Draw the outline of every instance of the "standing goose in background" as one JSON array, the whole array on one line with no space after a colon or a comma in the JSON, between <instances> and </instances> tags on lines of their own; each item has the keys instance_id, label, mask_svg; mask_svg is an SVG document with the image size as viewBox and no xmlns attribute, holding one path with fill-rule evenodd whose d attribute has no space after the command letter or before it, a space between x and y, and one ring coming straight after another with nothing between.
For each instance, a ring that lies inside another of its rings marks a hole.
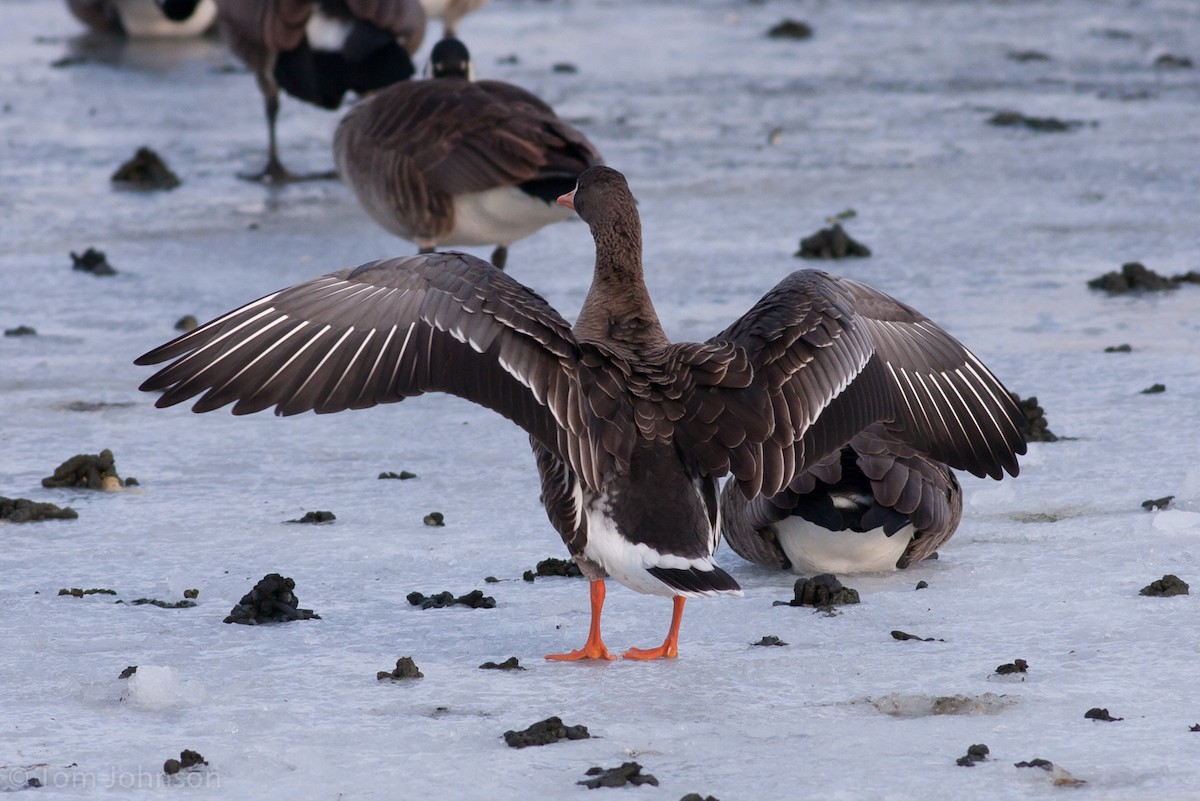
<instances>
[{"instance_id":1,"label":"standing goose in background","mask_svg":"<svg viewBox=\"0 0 1200 801\"><path fill-rule=\"evenodd\" d=\"M276 139L276 126L281 88L292 96L327 109L337 109L348 90L363 95L411 77L415 71L411 58L424 38L425 16L419 0L218 0L220 27L233 53L253 71L264 99L269 138L268 162L261 172L241 177L275 184L315 177L336 177L331 173L299 177L288 172L279 160Z\"/></svg>"},{"instance_id":2,"label":"standing goose in background","mask_svg":"<svg viewBox=\"0 0 1200 801\"><path fill-rule=\"evenodd\" d=\"M804 574L868 572L902 569L929 557L954 534L962 514L962 490L950 467L920 453L889 434L885 426L876 423L858 434L845 446L796 476L785 490L771 498L760 494L749 500L733 482L727 484L721 495L722 533L731 548L743 558L769 568Z\"/></svg>"},{"instance_id":3,"label":"standing goose in background","mask_svg":"<svg viewBox=\"0 0 1200 801\"><path fill-rule=\"evenodd\" d=\"M592 284L573 328L531 289L478 258L456 253L437 253L373 262L296 285L241 307L139 357L138 365L173 361L140 385L143 391L164 390L156 406L170 406L200 395L192 410L211 411L232 402L234 415L275 407L276 414L327 413L391 402L429 391L448 392L491 408L525 429L533 441L549 517L591 585L592 620L584 647L549 659L612 659L599 632L607 576L639 592L673 597L673 620L662 646L625 652L630 659L675 657L685 598L740 593L739 585L712 560L719 537L718 478L728 473L747 497L772 496L873 423L884 422L889 433L932 457L980 475L1014 474L1025 443L1017 423L1021 412L998 380L963 346L918 312L862 284L810 270L793 272L726 330L703 343L670 343L659 322L643 278L640 219L623 175L602 165L583 172L576 189L559 199L588 223L597 249Z\"/></svg>"},{"instance_id":4,"label":"standing goose in background","mask_svg":"<svg viewBox=\"0 0 1200 801\"><path fill-rule=\"evenodd\" d=\"M443 37L454 37L457 32L457 25L461 18L483 6L488 0L420 0L428 19L443 19L444 26Z\"/></svg>"},{"instance_id":5,"label":"standing goose in background","mask_svg":"<svg viewBox=\"0 0 1200 801\"><path fill-rule=\"evenodd\" d=\"M114 33L123 33L133 38L161 38L199 36L210 30L217 17L217 7L214 0L67 0L68 8L75 17L96 31Z\"/></svg>"},{"instance_id":6,"label":"standing goose in background","mask_svg":"<svg viewBox=\"0 0 1200 801\"><path fill-rule=\"evenodd\" d=\"M420 252L431 252L438 246L496 245L490 261L503 270L509 245L549 224L569 219L572 215L554 201L574 187L581 172L603 161L584 135L556 115L551 107L524 89L498 81L472 81L469 52L458 39L442 39L431 52L432 79L396 84L349 110L334 135L334 154L340 176L351 186L364 209L384 229L419 246Z\"/></svg>"}]
</instances>

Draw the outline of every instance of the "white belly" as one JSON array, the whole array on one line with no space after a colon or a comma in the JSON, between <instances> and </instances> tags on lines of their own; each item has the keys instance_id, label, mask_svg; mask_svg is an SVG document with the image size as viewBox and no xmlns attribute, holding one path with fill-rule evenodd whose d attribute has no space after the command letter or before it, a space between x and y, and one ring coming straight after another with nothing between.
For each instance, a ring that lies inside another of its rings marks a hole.
<instances>
[{"instance_id":1,"label":"white belly","mask_svg":"<svg viewBox=\"0 0 1200 801\"><path fill-rule=\"evenodd\" d=\"M186 20L178 22L167 19L153 0L116 0L116 4L123 28L129 36L134 38L181 37L201 35L209 29L216 19L217 9L214 0L201 0L192 16Z\"/></svg>"},{"instance_id":2,"label":"white belly","mask_svg":"<svg viewBox=\"0 0 1200 801\"><path fill-rule=\"evenodd\" d=\"M439 245L453 246L488 245L508 245L532 234L544 226L571 218L574 213L554 203L549 203L526 194L516 187L501 187L481 192L466 194L455 198L455 227L447 236L439 240Z\"/></svg>"},{"instance_id":3,"label":"white belly","mask_svg":"<svg viewBox=\"0 0 1200 801\"><path fill-rule=\"evenodd\" d=\"M780 545L792 564L791 570L797 574L874 572L895 570L897 562L911 541L914 531L910 524L888 537L881 528L866 532L832 531L809 522L799 517L793 516L774 524Z\"/></svg>"}]
</instances>

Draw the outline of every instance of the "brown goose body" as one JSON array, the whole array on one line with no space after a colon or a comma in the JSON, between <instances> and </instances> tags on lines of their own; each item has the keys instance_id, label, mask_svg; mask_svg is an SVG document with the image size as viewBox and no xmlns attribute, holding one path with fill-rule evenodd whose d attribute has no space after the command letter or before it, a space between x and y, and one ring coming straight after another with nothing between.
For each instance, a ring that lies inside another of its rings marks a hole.
<instances>
[{"instance_id":1,"label":"brown goose body","mask_svg":"<svg viewBox=\"0 0 1200 801\"><path fill-rule=\"evenodd\" d=\"M362 207L381 227L429 252L439 246L496 245L492 262L503 268L508 246L547 225L571 218L570 212L554 203L559 195L571 190L583 170L602 162L597 150L582 133L558 117L547 103L522 88L499 81L474 81L467 77L466 51L457 40L442 40L432 54L436 77L441 52L454 45L463 54L454 75L395 84L349 110L335 133L334 152L339 174L353 189Z\"/></svg>"},{"instance_id":2,"label":"brown goose body","mask_svg":"<svg viewBox=\"0 0 1200 801\"><path fill-rule=\"evenodd\" d=\"M275 133L280 89L307 102L331 109L337 108L348 90L363 95L412 76L414 69L410 58L423 41L426 19L420 0L217 0L219 27L232 52L253 72L264 99L269 138L267 165L260 173L247 177L277 183L298 179L279 162Z\"/></svg>"},{"instance_id":3,"label":"brown goose body","mask_svg":"<svg viewBox=\"0 0 1200 801\"><path fill-rule=\"evenodd\" d=\"M563 198L589 225L597 246L593 283L573 328L535 292L485 262L463 254L439 253L376 262L293 286L246 305L139 357L139 365L173 361L142 384L142 390L165 390L155 405L168 406L201 395L192 408L201 413L232 403L235 415L276 407L276 414L325 413L395 401L430 390L452 393L489 407L521 426L531 436L543 483L543 500L553 523L592 579L593 624L586 646L561 658L610 658L598 632L605 574L639 591L675 596L672 630L661 648L626 653L636 659L674 655L684 597L739 592L737 584L712 561L719 534L717 478L729 473L746 497L772 496L873 423L883 422L891 435L939 460L980 475L1014 474L1025 443L1017 425L1020 412L998 380L964 347L918 312L866 286L815 271L793 272L722 333L702 343L669 343L642 280L640 221L623 175L599 166L583 173L576 190Z\"/></svg>"},{"instance_id":4,"label":"brown goose body","mask_svg":"<svg viewBox=\"0 0 1200 801\"><path fill-rule=\"evenodd\" d=\"M803 574L869 572L902 569L931 556L954 534L962 515L962 490L951 468L918 452L889 434L884 426L875 424L854 437L848 444L794 478L787 488L773 497L759 495L750 500L732 483L721 494L722 534L733 550L744 558L765 567Z\"/></svg>"}]
</instances>

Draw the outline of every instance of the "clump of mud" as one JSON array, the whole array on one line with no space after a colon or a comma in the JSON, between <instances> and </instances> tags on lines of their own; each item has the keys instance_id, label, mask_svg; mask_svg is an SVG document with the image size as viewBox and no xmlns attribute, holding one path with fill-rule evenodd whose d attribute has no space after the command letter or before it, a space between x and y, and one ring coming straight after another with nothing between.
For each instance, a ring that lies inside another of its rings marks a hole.
<instances>
[{"instance_id":1,"label":"clump of mud","mask_svg":"<svg viewBox=\"0 0 1200 801\"><path fill-rule=\"evenodd\" d=\"M800 40L810 39L814 32L810 25L802 21L787 18L768 29L767 36L770 38Z\"/></svg>"},{"instance_id":2,"label":"clump of mud","mask_svg":"<svg viewBox=\"0 0 1200 801\"><path fill-rule=\"evenodd\" d=\"M1128 353L1132 352L1132 346L1126 342L1115 346L1108 346L1104 348L1104 353Z\"/></svg>"},{"instance_id":3,"label":"clump of mud","mask_svg":"<svg viewBox=\"0 0 1200 801\"><path fill-rule=\"evenodd\" d=\"M834 223L831 227L822 229L811 235L800 240L800 248L793 256L802 258L831 260L852 257L868 257L872 254L868 247L850 237L839 223Z\"/></svg>"},{"instance_id":4,"label":"clump of mud","mask_svg":"<svg viewBox=\"0 0 1200 801\"><path fill-rule=\"evenodd\" d=\"M1040 758L1035 758L1031 760L1014 763L1014 767L1021 768L1040 768L1051 773L1052 784L1056 786L1074 787L1086 784L1085 780L1077 779L1065 769L1047 760Z\"/></svg>"},{"instance_id":5,"label":"clump of mud","mask_svg":"<svg viewBox=\"0 0 1200 801\"><path fill-rule=\"evenodd\" d=\"M755 646L786 646L788 644L775 635L765 635L761 640L751 644Z\"/></svg>"},{"instance_id":6,"label":"clump of mud","mask_svg":"<svg viewBox=\"0 0 1200 801\"><path fill-rule=\"evenodd\" d=\"M1159 394L1166 391L1165 385L1160 383L1156 383L1140 391L1140 394Z\"/></svg>"},{"instance_id":7,"label":"clump of mud","mask_svg":"<svg viewBox=\"0 0 1200 801\"><path fill-rule=\"evenodd\" d=\"M1026 660L1022 659L1016 659L1011 663L1000 664L995 670L995 673L999 675L1026 674L1028 670L1028 664Z\"/></svg>"},{"instance_id":8,"label":"clump of mud","mask_svg":"<svg viewBox=\"0 0 1200 801\"><path fill-rule=\"evenodd\" d=\"M894 630L890 632L894 640L903 641L939 642L944 642L944 638L922 637L899 630Z\"/></svg>"},{"instance_id":9,"label":"clump of mud","mask_svg":"<svg viewBox=\"0 0 1200 801\"><path fill-rule=\"evenodd\" d=\"M382 472L378 475L378 479L384 479L407 480L418 478L417 474L416 474L406 470L403 470L399 473L388 471Z\"/></svg>"},{"instance_id":10,"label":"clump of mud","mask_svg":"<svg viewBox=\"0 0 1200 801\"><path fill-rule=\"evenodd\" d=\"M195 315L187 314L178 319L174 325L174 329L179 331L186 332L190 331L198 327L199 323Z\"/></svg>"},{"instance_id":11,"label":"clump of mud","mask_svg":"<svg viewBox=\"0 0 1200 801\"><path fill-rule=\"evenodd\" d=\"M1016 111L1007 110L994 113L987 121L991 125L1001 127L1022 127L1035 132L1066 132L1080 128L1088 123L1072 120L1063 120L1056 117L1032 117Z\"/></svg>"},{"instance_id":12,"label":"clump of mud","mask_svg":"<svg viewBox=\"0 0 1200 801\"><path fill-rule=\"evenodd\" d=\"M562 740L572 740L589 739L590 735L586 727L581 725L566 726L559 717L555 716L533 724L525 730L519 731L508 730L502 736L509 747L518 748L546 745L558 742Z\"/></svg>"},{"instance_id":13,"label":"clump of mud","mask_svg":"<svg viewBox=\"0 0 1200 801\"><path fill-rule=\"evenodd\" d=\"M799 578L794 585L794 598L789 601L775 601L772 605L809 606L821 608L839 605L856 604L860 603L860 597L856 590L844 586L834 575L826 573L809 578Z\"/></svg>"},{"instance_id":14,"label":"clump of mud","mask_svg":"<svg viewBox=\"0 0 1200 801\"><path fill-rule=\"evenodd\" d=\"M548 558L538 562L535 570L526 570L523 575L523 581L532 582L538 577L560 576L565 577L583 577L581 570L573 560L565 560L554 558Z\"/></svg>"},{"instance_id":15,"label":"clump of mud","mask_svg":"<svg viewBox=\"0 0 1200 801\"><path fill-rule=\"evenodd\" d=\"M76 588L60 588L57 594L59 596L70 596L80 598L90 595L98 594L107 595L115 595L119 594L115 590L107 588L92 588L88 589Z\"/></svg>"},{"instance_id":16,"label":"clump of mud","mask_svg":"<svg viewBox=\"0 0 1200 801\"><path fill-rule=\"evenodd\" d=\"M978 762L987 761L987 755L991 752L986 744L974 744L968 747L966 755L959 758L955 763L960 766L972 767Z\"/></svg>"},{"instance_id":17,"label":"clump of mud","mask_svg":"<svg viewBox=\"0 0 1200 801\"><path fill-rule=\"evenodd\" d=\"M138 666L134 665L131 665L122 670L117 679L127 679L134 675L137 672Z\"/></svg>"},{"instance_id":18,"label":"clump of mud","mask_svg":"<svg viewBox=\"0 0 1200 801\"><path fill-rule=\"evenodd\" d=\"M223 622L251 625L274 622L286 622L295 620L320 619L312 610L299 608L299 601L294 593L295 583L293 579L284 577L277 573L267 575L254 586L230 612Z\"/></svg>"},{"instance_id":19,"label":"clump of mud","mask_svg":"<svg viewBox=\"0 0 1200 801\"><path fill-rule=\"evenodd\" d=\"M1141 508L1150 511L1167 508L1174 499L1174 495L1169 495L1158 498L1146 500L1141 503Z\"/></svg>"},{"instance_id":20,"label":"clump of mud","mask_svg":"<svg viewBox=\"0 0 1200 801\"><path fill-rule=\"evenodd\" d=\"M445 525L444 514L440 512L434 511L424 516L423 521L424 525L431 527L442 527Z\"/></svg>"},{"instance_id":21,"label":"clump of mud","mask_svg":"<svg viewBox=\"0 0 1200 801\"><path fill-rule=\"evenodd\" d=\"M1154 581L1139 591L1140 596L1165 597L1190 594L1190 585L1173 574L1166 574L1160 579Z\"/></svg>"},{"instance_id":22,"label":"clump of mud","mask_svg":"<svg viewBox=\"0 0 1200 801\"><path fill-rule=\"evenodd\" d=\"M945 715L966 715L997 714L1013 702L1004 697L990 692L977 696L954 695L950 696L904 695L893 693L869 702L879 711L891 716L904 718Z\"/></svg>"},{"instance_id":23,"label":"clump of mud","mask_svg":"<svg viewBox=\"0 0 1200 801\"><path fill-rule=\"evenodd\" d=\"M638 786L644 784L658 786L658 780L652 775L642 773L642 768L637 762L627 762L616 768L607 769L600 767L593 767L587 770L584 774L595 778L583 780L576 782L592 789L603 787L620 787L628 785Z\"/></svg>"},{"instance_id":24,"label":"clump of mud","mask_svg":"<svg viewBox=\"0 0 1200 801\"><path fill-rule=\"evenodd\" d=\"M1189 57L1167 53L1158 56L1154 62L1154 67L1162 69L1191 69L1194 65L1193 60Z\"/></svg>"},{"instance_id":25,"label":"clump of mud","mask_svg":"<svg viewBox=\"0 0 1200 801\"><path fill-rule=\"evenodd\" d=\"M485 596L481 590L476 589L464 595L456 597L448 590L432 596L426 596L416 591L409 593L406 597L411 605L418 606L422 609L441 608L453 605L463 605L472 608L494 608L497 604L493 597Z\"/></svg>"},{"instance_id":26,"label":"clump of mud","mask_svg":"<svg viewBox=\"0 0 1200 801\"><path fill-rule=\"evenodd\" d=\"M186 770L201 765L208 765L208 763L199 752L187 749L184 749L180 754L179 759L169 758L164 763L163 770L165 774L170 775L178 774L182 770Z\"/></svg>"},{"instance_id":27,"label":"clump of mud","mask_svg":"<svg viewBox=\"0 0 1200 801\"><path fill-rule=\"evenodd\" d=\"M16 327L4 330L4 336L11 337L36 336L38 332L34 328L24 325L20 325Z\"/></svg>"},{"instance_id":28,"label":"clump of mud","mask_svg":"<svg viewBox=\"0 0 1200 801\"><path fill-rule=\"evenodd\" d=\"M392 671L379 671L377 674L377 680L391 680L395 681L412 679L423 678L424 674L420 671L412 657L406 656L397 659L396 666Z\"/></svg>"},{"instance_id":29,"label":"clump of mud","mask_svg":"<svg viewBox=\"0 0 1200 801\"><path fill-rule=\"evenodd\" d=\"M500 663L490 661L479 665L480 669L485 669L507 671L523 671L527 669L520 665L517 657L513 656Z\"/></svg>"},{"instance_id":30,"label":"clump of mud","mask_svg":"<svg viewBox=\"0 0 1200 801\"><path fill-rule=\"evenodd\" d=\"M119 166L111 177L111 182L119 188L147 191L156 190L169 191L179 186L182 182L158 154L150 148L143 146L138 149L133 157Z\"/></svg>"},{"instance_id":31,"label":"clump of mud","mask_svg":"<svg viewBox=\"0 0 1200 801\"><path fill-rule=\"evenodd\" d=\"M1051 56L1041 51L1033 49L1027 49L1023 50L1016 50L1008 52L1005 56L1009 59L1019 63L1040 62L1047 62L1052 60Z\"/></svg>"},{"instance_id":32,"label":"clump of mud","mask_svg":"<svg viewBox=\"0 0 1200 801\"><path fill-rule=\"evenodd\" d=\"M151 605L159 608L170 609L175 609L192 608L198 605L195 601L186 599L173 602L169 602L154 598L139 598L128 602L131 605ZM124 603L124 601L118 601L115 603Z\"/></svg>"},{"instance_id":33,"label":"clump of mud","mask_svg":"<svg viewBox=\"0 0 1200 801\"><path fill-rule=\"evenodd\" d=\"M1120 294L1175 290L1185 283L1200 283L1200 273L1193 271L1172 276L1164 276L1149 269L1139 262L1130 262L1122 265L1119 272L1115 271L1104 274L1087 282L1089 288L1102 290L1110 294Z\"/></svg>"},{"instance_id":34,"label":"clump of mud","mask_svg":"<svg viewBox=\"0 0 1200 801\"><path fill-rule=\"evenodd\" d=\"M318 524L332 522L336 520L336 516L330 511L308 511L300 518L288 520L287 523L304 524Z\"/></svg>"},{"instance_id":35,"label":"clump of mud","mask_svg":"<svg viewBox=\"0 0 1200 801\"><path fill-rule=\"evenodd\" d=\"M88 247L82 255L70 251L70 256L72 260L72 270L87 272L97 276L114 276L117 272L109 263L104 252Z\"/></svg>"},{"instance_id":36,"label":"clump of mud","mask_svg":"<svg viewBox=\"0 0 1200 801\"><path fill-rule=\"evenodd\" d=\"M1016 393L1010 392L1010 395L1020 408L1023 414L1023 420L1018 420L1018 424L1025 436L1027 442L1053 442L1060 438L1049 430L1044 410L1038 403L1037 396L1031 396L1025 399L1020 398Z\"/></svg>"},{"instance_id":37,"label":"clump of mud","mask_svg":"<svg viewBox=\"0 0 1200 801\"><path fill-rule=\"evenodd\" d=\"M680 799L680 801L720 801L713 796L702 796L698 793L689 793Z\"/></svg>"},{"instance_id":38,"label":"clump of mud","mask_svg":"<svg viewBox=\"0 0 1200 801\"><path fill-rule=\"evenodd\" d=\"M43 503L21 498L14 499L0 496L0 520L4 520L14 523L34 522L55 519L78 519L78 513L70 507L63 508L51 503Z\"/></svg>"},{"instance_id":39,"label":"clump of mud","mask_svg":"<svg viewBox=\"0 0 1200 801\"><path fill-rule=\"evenodd\" d=\"M1112 717L1107 708L1097 708L1090 708L1084 715L1085 719L1090 719L1108 722L1115 722L1124 720L1124 718Z\"/></svg>"},{"instance_id":40,"label":"clump of mud","mask_svg":"<svg viewBox=\"0 0 1200 801\"><path fill-rule=\"evenodd\" d=\"M114 458L110 449L103 449L100 454L79 454L72 457L55 469L53 475L42 479L42 486L48 488L81 488L112 491L127 485L133 485L137 483L135 479L122 480L116 471Z\"/></svg>"}]
</instances>

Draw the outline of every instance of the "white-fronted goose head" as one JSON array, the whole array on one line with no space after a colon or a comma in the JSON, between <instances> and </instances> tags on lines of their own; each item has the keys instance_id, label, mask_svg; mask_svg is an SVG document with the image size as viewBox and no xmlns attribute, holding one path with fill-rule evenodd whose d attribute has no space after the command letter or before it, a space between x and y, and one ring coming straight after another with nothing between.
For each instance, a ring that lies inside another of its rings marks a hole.
<instances>
[{"instance_id":1,"label":"white-fronted goose head","mask_svg":"<svg viewBox=\"0 0 1200 801\"><path fill-rule=\"evenodd\" d=\"M471 81L468 50L458 39L442 39L431 52L434 78L396 84L349 110L335 133L334 152L339 174L351 186L364 209L381 227L429 252L440 246L495 245L492 262L503 269L509 245L549 224L570 218L570 213L554 204L557 197L572 189L581 172L602 162L598 152L583 134L557 116L551 107L524 89L498 81Z\"/></svg>"},{"instance_id":2,"label":"white-fronted goose head","mask_svg":"<svg viewBox=\"0 0 1200 801\"><path fill-rule=\"evenodd\" d=\"M955 532L962 514L962 490L950 467L925 456L891 435L883 424L875 424L858 434L845 446L793 478L786 489L771 498L760 494L749 501L739 487L730 482L721 493L722 534L733 550L745 559L769 568L802 574L872 572L902 569L933 555Z\"/></svg>"},{"instance_id":3,"label":"white-fronted goose head","mask_svg":"<svg viewBox=\"0 0 1200 801\"><path fill-rule=\"evenodd\" d=\"M212 28L217 16L217 8L214 0L67 0L68 8L75 17L95 31L110 33L123 33L133 38L163 38L200 36Z\"/></svg>"},{"instance_id":4,"label":"white-fronted goose head","mask_svg":"<svg viewBox=\"0 0 1200 801\"><path fill-rule=\"evenodd\" d=\"M488 0L420 0L429 19L441 19L444 25L443 36L452 37L456 35L458 22L465 16L483 6Z\"/></svg>"},{"instance_id":5,"label":"white-fronted goose head","mask_svg":"<svg viewBox=\"0 0 1200 801\"><path fill-rule=\"evenodd\" d=\"M592 624L585 647L552 659L611 658L599 633L606 575L640 592L674 597L673 625L661 647L626 652L632 659L674 656L685 597L740 593L737 583L712 560L719 539L718 478L728 473L747 497L773 496L868 426L881 421L891 435L938 460L981 475L1015 474L1025 444L1017 424L1020 412L1000 382L959 342L911 308L859 283L808 270L790 274L729 328L703 343L669 343L643 283L640 219L623 175L603 166L582 173L576 189L562 199L588 222L597 246L593 283L573 328L536 293L484 261L459 253L436 253L374 262L302 283L252 302L145 354L136 363L172 362L142 384L143 391L164 390L156 405L165 407L199 396L192 409L201 413L232 403L235 415L276 407L276 414L327 413L397 401L422 392L446 391L493 409L528 431L537 457L547 513L591 584Z\"/></svg>"},{"instance_id":6,"label":"white-fronted goose head","mask_svg":"<svg viewBox=\"0 0 1200 801\"><path fill-rule=\"evenodd\" d=\"M314 177L336 178L334 172L300 177L287 171L280 161L275 137L280 88L292 96L327 109L337 109L347 91L365 95L415 74L411 58L423 41L426 19L420 0L217 0L220 27L233 53L253 71L264 99L269 135L268 160L262 172L241 177L277 184Z\"/></svg>"}]
</instances>

